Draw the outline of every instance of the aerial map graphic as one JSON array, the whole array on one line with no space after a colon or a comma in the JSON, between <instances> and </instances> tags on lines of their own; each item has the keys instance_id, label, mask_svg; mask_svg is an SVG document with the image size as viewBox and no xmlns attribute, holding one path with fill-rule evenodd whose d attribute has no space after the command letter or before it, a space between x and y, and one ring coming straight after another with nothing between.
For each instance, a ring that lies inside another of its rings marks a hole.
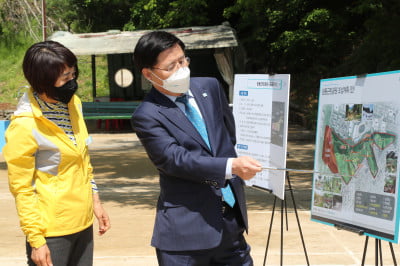
<instances>
[{"instance_id":1,"label":"aerial map graphic","mask_svg":"<svg viewBox=\"0 0 400 266\"><path fill-rule=\"evenodd\" d=\"M344 214L352 212L381 219L390 220L394 218L395 199L397 176L397 161L399 146L397 132L399 120L396 116L400 108L395 103L346 104L326 104L322 106L322 113L320 117L323 122L319 124L319 145L316 155L318 174L314 181L314 206L322 209L340 212Z\"/></svg>"},{"instance_id":2,"label":"aerial map graphic","mask_svg":"<svg viewBox=\"0 0 400 266\"><path fill-rule=\"evenodd\" d=\"M341 104L339 105L327 104L323 106L324 121L323 142L321 156L323 162L333 174L339 174L347 185L359 169L365 167L368 169L373 179L377 176L380 164L385 167L394 163L391 158L396 152L397 148L395 144L397 137L395 133L397 128L396 112L397 106L385 103L377 104ZM390 150L391 156L381 156L385 150ZM388 172L396 171L394 168Z\"/></svg>"},{"instance_id":3,"label":"aerial map graphic","mask_svg":"<svg viewBox=\"0 0 400 266\"><path fill-rule=\"evenodd\" d=\"M325 128L324 141L322 159L329 168L333 174L340 174L340 175L345 183L348 184L359 167L363 166L363 161L365 160L373 177L376 177L378 171L378 167L373 149L374 144L379 150L383 150L395 141L396 136L388 133L374 132L365 134L359 142L355 143L342 138L331 128L327 125Z\"/></svg>"}]
</instances>

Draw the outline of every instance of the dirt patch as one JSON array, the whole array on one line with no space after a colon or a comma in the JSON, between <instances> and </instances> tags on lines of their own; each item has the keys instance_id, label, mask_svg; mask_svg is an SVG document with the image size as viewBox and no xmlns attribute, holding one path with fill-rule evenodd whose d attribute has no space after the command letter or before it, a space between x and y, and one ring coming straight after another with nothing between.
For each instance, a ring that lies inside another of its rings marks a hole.
<instances>
[{"instance_id":1,"label":"dirt patch","mask_svg":"<svg viewBox=\"0 0 400 266\"><path fill-rule=\"evenodd\" d=\"M0 103L0 110L15 110L16 106L14 104L8 103Z\"/></svg>"},{"instance_id":2,"label":"dirt patch","mask_svg":"<svg viewBox=\"0 0 400 266\"><path fill-rule=\"evenodd\" d=\"M16 105L9 103L0 103L0 120L9 120L12 114L15 110L16 109Z\"/></svg>"}]
</instances>

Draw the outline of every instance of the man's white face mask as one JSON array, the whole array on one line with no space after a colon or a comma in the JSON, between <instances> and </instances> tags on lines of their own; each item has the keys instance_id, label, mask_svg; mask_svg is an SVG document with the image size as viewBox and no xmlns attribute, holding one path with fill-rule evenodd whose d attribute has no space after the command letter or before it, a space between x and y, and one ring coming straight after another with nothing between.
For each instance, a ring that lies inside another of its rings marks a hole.
<instances>
[{"instance_id":1,"label":"man's white face mask","mask_svg":"<svg viewBox=\"0 0 400 266\"><path fill-rule=\"evenodd\" d=\"M162 81L162 84L159 84L153 81L149 80L150 82L159 86L170 92L175 93L185 93L189 90L190 84L190 69L187 67L181 67L175 72L167 79L164 80L159 77L153 72L151 71L152 74L157 78Z\"/></svg>"}]
</instances>

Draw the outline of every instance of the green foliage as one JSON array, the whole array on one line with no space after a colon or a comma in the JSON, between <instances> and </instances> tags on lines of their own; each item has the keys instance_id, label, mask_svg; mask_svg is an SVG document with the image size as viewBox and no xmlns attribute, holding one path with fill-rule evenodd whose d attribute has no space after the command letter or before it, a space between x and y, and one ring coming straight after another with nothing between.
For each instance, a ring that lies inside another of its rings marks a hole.
<instances>
[{"instance_id":1,"label":"green foliage","mask_svg":"<svg viewBox=\"0 0 400 266\"><path fill-rule=\"evenodd\" d=\"M24 42L20 39L12 45L9 45L9 42L0 41L0 58L3 58L0 61L0 102L7 103L11 103L16 104L20 93L23 89L23 86L28 85L24 78L21 67L22 63L22 59L24 55L26 50L31 44L28 39Z\"/></svg>"},{"instance_id":2,"label":"green foliage","mask_svg":"<svg viewBox=\"0 0 400 266\"><path fill-rule=\"evenodd\" d=\"M11 47L0 41L0 56L3 60L0 60L0 102L16 104L19 98L25 89L25 86L29 85L27 81L25 80L22 69L22 62L26 51L34 42L31 40L20 40ZM78 56L78 64L80 72L79 81L78 79L79 89L77 93L82 99L82 101L92 101L92 85L91 62L90 56ZM108 96L109 90L107 71L107 60L106 56L97 56L96 58L97 96ZM10 54L10 47L12 52Z\"/></svg>"},{"instance_id":3,"label":"green foliage","mask_svg":"<svg viewBox=\"0 0 400 266\"><path fill-rule=\"evenodd\" d=\"M78 56L79 76L78 82L79 86L77 93L82 101L93 101L92 88L92 77L91 60L91 56ZM109 96L108 71L107 68L107 57L104 55L100 56L96 56L96 97Z\"/></svg>"},{"instance_id":4,"label":"green foliage","mask_svg":"<svg viewBox=\"0 0 400 266\"><path fill-rule=\"evenodd\" d=\"M77 7L75 22L73 25L73 30L76 32L97 32L106 31L112 29L122 29L125 24L130 18L130 9L132 6L132 1L126 0L84 0L86 1L78 0L65 0L73 7ZM59 0L51 0L57 2ZM77 20L80 23L76 23Z\"/></svg>"},{"instance_id":5,"label":"green foliage","mask_svg":"<svg viewBox=\"0 0 400 266\"><path fill-rule=\"evenodd\" d=\"M181 0L170 1L164 0L139 0L134 3L131 9L131 20L125 25L124 30L155 29L178 27L201 26L220 24L222 23L224 19L222 15L224 9L229 2L228 0L215 1L205 0L191 0L193 1Z\"/></svg>"},{"instance_id":6,"label":"green foliage","mask_svg":"<svg viewBox=\"0 0 400 266\"><path fill-rule=\"evenodd\" d=\"M61 29L77 33L88 32L97 32L106 31L112 29L122 29L124 25L130 19L130 9L132 5L131 1L127 0L47 0L47 8L48 16L57 20L59 25L65 25L65 29L61 27L54 29L59 30Z\"/></svg>"},{"instance_id":7,"label":"green foliage","mask_svg":"<svg viewBox=\"0 0 400 266\"><path fill-rule=\"evenodd\" d=\"M392 0L359 0L353 1L339 0L334 2L330 1L300 0L239 0L233 5L226 8L224 14L238 32L239 38L247 51L249 60L247 66L248 73L291 73L291 104L303 108L308 121L313 125L316 118L316 100L318 96L319 84L319 79L361 73L367 73L397 69L400 69L400 53L396 46L400 44L399 23L400 2Z\"/></svg>"},{"instance_id":8,"label":"green foliage","mask_svg":"<svg viewBox=\"0 0 400 266\"><path fill-rule=\"evenodd\" d=\"M79 16L79 5L73 5L70 0L46 0L46 7L47 16L56 19L59 27L53 30L60 30L73 31L77 28L81 28L79 26L82 22ZM67 28L63 29L61 25L65 24Z\"/></svg>"},{"instance_id":9,"label":"green foliage","mask_svg":"<svg viewBox=\"0 0 400 266\"><path fill-rule=\"evenodd\" d=\"M400 69L400 27L400 0L339 0L335 1L299 0L191 0L46 0L49 26L49 35L56 30L67 30L75 33L105 31L112 29L132 30L217 25L227 20L236 31L240 43L246 53L244 62L245 68L244 73L291 73L291 104L303 109L306 119L311 127L315 124L318 93L320 79L349 75L386 71ZM0 0L0 53L2 57L0 78L1 94L12 100L19 86L25 83L20 70L20 65L25 49L40 36L40 14L25 16L29 4L33 7L35 0ZM91 78L90 57L78 57L81 71L79 94L86 100L91 100ZM97 57L97 83L99 97L108 95L107 62L105 57Z\"/></svg>"},{"instance_id":10,"label":"green foliage","mask_svg":"<svg viewBox=\"0 0 400 266\"><path fill-rule=\"evenodd\" d=\"M396 70L400 69L400 51L398 48L400 44L400 30L398 26L400 22L400 1L382 1L382 6L372 5L375 11L366 19L365 26L367 30L364 38L358 40L357 46L341 65L337 66L337 71L341 74L348 73L361 74Z\"/></svg>"},{"instance_id":11,"label":"green foliage","mask_svg":"<svg viewBox=\"0 0 400 266\"><path fill-rule=\"evenodd\" d=\"M8 0L9 5L8 8L17 7L22 10L7 10L4 5L4 0L0 4L0 55L2 59L0 63L0 102L16 104L20 95L28 84L23 75L22 68L22 60L27 49L38 40L33 39L28 30L32 30L35 36L41 36L41 27L37 25L37 20L33 19L30 22L31 29L27 29L24 23L17 24L10 16L18 16L18 14L23 13L23 6L18 6L16 2ZM79 12L78 8L71 5L73 3L68 0L47 0L48 15L53 16L60 20L59 28L54 28L54 30L60 30L62 25L61 17L57 17L57 14L63 14L62 18L72 27L77 22L74 16L78 16ZM78 64L80 69L79 86L78 96L80 95L84 101L92 101L92 84L91 61L90 56L78 56ZM96 59L97 96L107 96L109 92L107 65L107 61L106 56L97 56ZM85 29L82 25L79 29Z\"/></svg>"}]
</instances>

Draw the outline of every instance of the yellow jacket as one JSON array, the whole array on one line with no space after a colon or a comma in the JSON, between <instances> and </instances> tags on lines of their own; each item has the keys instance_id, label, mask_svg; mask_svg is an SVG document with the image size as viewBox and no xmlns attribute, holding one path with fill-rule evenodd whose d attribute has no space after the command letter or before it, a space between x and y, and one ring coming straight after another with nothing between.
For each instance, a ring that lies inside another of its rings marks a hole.
<instances>
[{"instance_id":1,"label":"yellow jacket","mask_svg":"<svg viewBox=\"0 0 400 266\"><path fill-rule=\"evenodd\" d=\"M7 163L8 169L9 187L11 192L14 196L22 230L27 237L28 241L32 247L40 247L46 243L45 237L61 236L80 232L93 224L93 206L92 189L90 181L93 177L88 150L89 138L86 126L83 119L81 103L78 97L74 95L68 105L71 122L77 143L76 147L63 130L43 116L38 104L31 90L23 95L12 118L6 133L6 144L3 149L3 155Z\"/></svg>"}]
</instances>

